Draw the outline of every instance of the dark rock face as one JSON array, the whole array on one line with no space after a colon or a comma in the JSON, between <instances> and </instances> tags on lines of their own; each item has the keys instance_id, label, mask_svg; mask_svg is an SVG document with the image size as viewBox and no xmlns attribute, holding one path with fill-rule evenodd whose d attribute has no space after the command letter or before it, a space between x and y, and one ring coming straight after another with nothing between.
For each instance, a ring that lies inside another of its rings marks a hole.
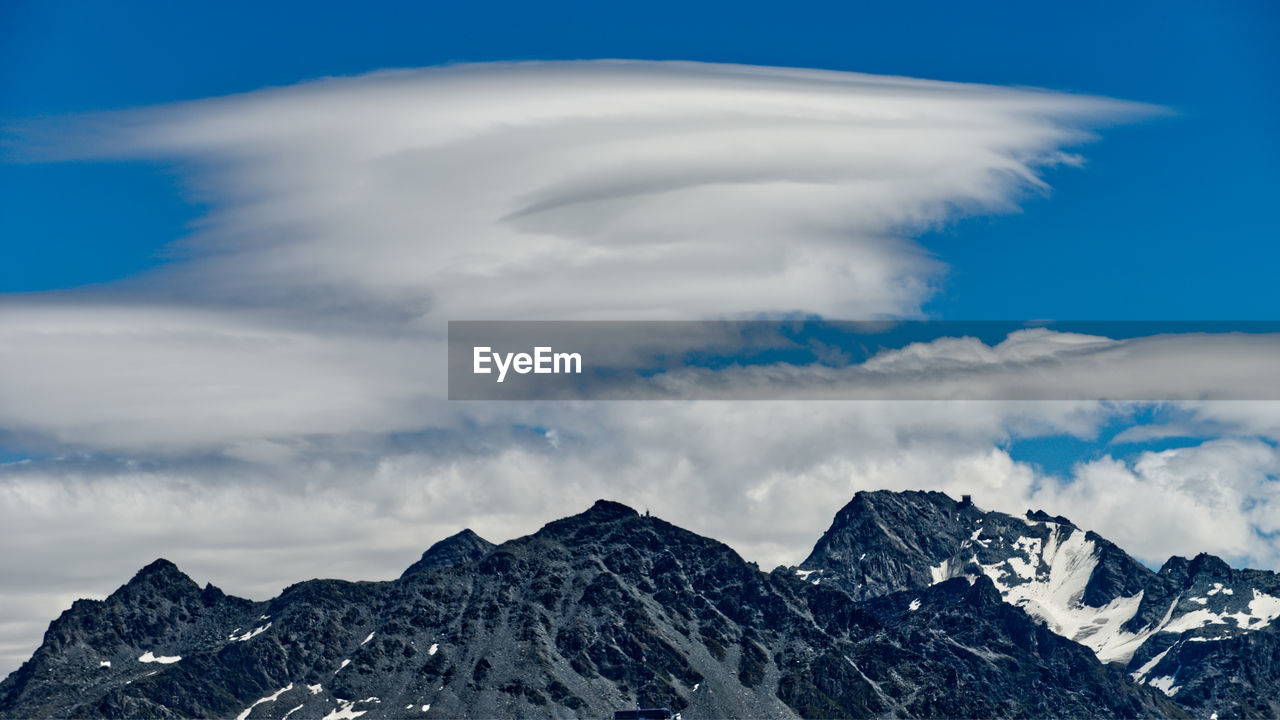
<instances>
[{"instance_id":1,"label":"dark rock face","mask_svg":"<svg viewBox=\"0 0 1280 720\"><path fill-rule=\"evenodd\" d=\"M168 562L158 561L103 603L81 602L54 622L35 656L0 685L0 713L7 717L364 717L608 717L616 708L665 705L687 717L1184 717L1182 709L1156 690L1134 683L1122 669L1101 664L1086 647L1056 635L1001 599L994 582L984 577L956 578L859 603L833 584L804 582L787 569L764 574L723 544L603 500L582 514L556 521L533 534L492 548L463 536L461 555L427 552L421 568L389 583L311 581L292 586L270 602L256 604L197 587Z\"/></svg>"},{"instance_id":2,"label":"dark rock face","mask_svg":"<svg viewBox=\"0 0 1280 720\"><path fill-rule=\"evenodd\" d=\"M858 493L853 500L838 512L832 524L800 567L801 571L816 571L824 584L834 584L859 600L905 589L929 586L936 580L931 570L954 556L958 547L971 534L973 525L984 513L971 505L962 506L945 494L938 492L909 491L901 493Z\"/></svg>"},{"instance_id":3,"label":"dark rock face","mask_svg":"<svg viewBox=\"0 0 1280 720\"><path fill-rule=\"evenodd\" d=\"M1156 634L1136 652L1129 666L1143 682L1177 690L1172 696L1181 704L1201 711L1218 712L1220 717L1280 717L1280 575L1266 571L1232 569L1218 557L1202 554L1190 559L1171 557L1148 587L1132 624L1171 627L1175 630Z\"/></svg>"},{"instance_id":4,"label":"dark rock face","mask_svg":"<svg viewBox=\"0 0 1280 720\"><path fill-rule=\"evenodd\" d=\"M966 705L986 704L977 717L1095 717L1097 708L1129 701L1114 711L1121 717L1142 717L1152 713L1140 697L1129 692L1133 682L1118 668L1101 664L1089 649L1055 634L1003 600L990 579L979 576L971 585L966 579L956 578L931 586L926 593L898 593L868 602L867 609L888 624L911 632L913 639L923 644L922 654L935 662L942 660L941 675L949 678L946 668L964 664L973 665L972 680L962 684L958 680L913 714L917 716L957 717L954 706L938 704L952 692L966 695ZM1074 687L1077 693L1064 699L1054 688Z\"/></svg>"},{"instance_id":5,"label":"dark rock face","mask_svg":"<svg viewBox=\"0 0 1280 720\"><path fill-rule=\"evenodd\" d=\"M256 607L253 602L227 596L211 585L202 590L170 562L161 559L140 570L132 580L103 601L79 600L50 625L43 643L31 659L0 684L0 711L7 717L44 715L103 714L87 708L75 714L70 710L86 700L118 693L123 682L166 673L180 663L162 662L168 658L214 651L225 645L229 630L238 625L247 625ZM154 714L143 708L144 703L119 714Z\"/></svg>"},{"instance_id":6,"label":"dark rock face","mask_svg":"<svg viewBox=\"0 0 1280 720\"><path fill-rule=\"evenodd\" d=\"M955 577L989 578L1004 601L1021 608L1055 632L1090 647L1101 661L1123 666L1137 682L1159 689L1197 715L1280 717L1280 575L1260 570L1234 570L1217 557L1171 558L1157 574L1096 533L1081 530L1065 518L1034 510L1021 517L981 510L940 493L860 492L838 515L809 558L793 572L812 583L835 586L860 599L931 586Z\"/></svg>"},{"instance_id":7,"label":"dark rock face","mask_svg":"<svg viewBox=\"0 0 1280 720\"><path fill-rule=\"evenodd\" d=\"M491 551L495 546L469 529L464 530L436 543L423 553L420 559L404 571L401 577L428 570L465 564L478 560Z\"/></svg>"}]
</instances>

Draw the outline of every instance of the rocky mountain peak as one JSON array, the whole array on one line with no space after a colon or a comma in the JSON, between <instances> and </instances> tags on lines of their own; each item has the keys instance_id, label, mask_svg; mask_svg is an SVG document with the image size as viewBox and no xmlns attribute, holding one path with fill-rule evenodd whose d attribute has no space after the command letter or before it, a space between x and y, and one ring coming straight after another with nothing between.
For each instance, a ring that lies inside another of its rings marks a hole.
<instances>
[{"instance_id":1,"label":"rocky mountain peak","mask_svg":"<svg viewBox=\"0 0 1280 720\"><path fill-rule=\"evenodd\" d=\"M1215 579L1224 580L1230 578L1233 569L1219 557L1205 553L1199 553L1191 561L1188 568L1189 574L1193 577L1202 576L1206 579Z\"/></svg>"},{"instance_id":2,"label":"rocky mountain peak","mask_svg":"<svg viewBox=\"0 0 1280 720\"><path fill-rule=\"evenodd\" d=\"M626 505L613 501L601 499L596 501L590 508L576 515L569 516L549 523L532 537L554 538L561 542L575 543L599 539L618 531L619 527L628 521L639 517L639 513Z\"/></svg>"},{"instance_id":3,"label":"rocky mountain peak","mask_svg":"<svg viewBox=\"0 0 1280 720\"><path fill-rule=\"evenodd\" d=\"M1071 521L1062 515L1052 516L1047 513L1043 510L1034 510L1028 509L1024 515L1028 520L1036 522L1050 522L1075 527Z\"/></svg>"},{"instance_id":4,"label":"rocky mountain peak","mask_svg":"<svg viewBox=\"0 0 1280 720\"><path fill-rule=\"evenodd\" d=\"M478 560L486 555L496 546L469 529L465 529L457 533L435 543L422 554L421 558L404 571L401 577L403 577L433 569L460 565Z\"/></svg>"},{"instance_id":5,"label":"rocky mountain peak","mask_svg":"<svg viewBox=\"0 0 1280 720\"><path fill-rule=\"evenodd\" d=\"M984 513L972 504L956 500L941 492L909 491L862 491L842 508L799 569L811 582L834 583L857 599L869 598L910 587L927 586L941 577L935 577L938 566L950 559Z\"/></svg>"},{"instance_id":6,"label":"rocky mountain peak","mask_svg":"<svg viewBox=\"0 0 1280 720\"><path fill-rule=\"evenodd\" d=\"M139 570L135 575L131 582L144 581L164 581L181 582L190 579L173 562L163 558L158 558Z\"/></svg>"},{"instance_id":7,"label":"rocky mountain peak","mask_svg":"<svg viewBox=\"0 0 1280 720\"><path fill-rule=\"evenodd\" d=\"M623 504L611 500L599 499L586 511L577 516L580 520L599 523L610 522L638 515L637 511Z\"/></svg>"},{"instance_id":8,"label":"rocky mountain peak","mask_svg":"<svg viewBox=\"0 0 1280 720\"><path fill-rule=\"evenodd\" d=\"M1172 576L1181 576L1185 577L1188 572L1190 562L1187 558L1179 556L1171 556L1161 567L1159 571L1159 575Z\"/></svg>"},{"instance_id":9,"label":"rocky mountain peak","mask_svg":"<svg viewBox=\"0 0 1280 720\"><path fill-rule=\"evenodd\" d=\"M1197 708L1240 713L1246 698L1267 698L1246 711L1274 714L1280 707L1280 692L1258 690L1257 677L1277 678L1270 655L1280 643L1280 580L1273 572L1233 569L1221 559L1204 553L1191 559L1171 558L1157 574L1096 532L1082 530L1066 518L1035 509L1020 517L997 512L983 512L922 493L861 493L840 512L809 558L795 572L808 582L838 587L857 598L870 599L896 592L933 586L952 578L989 579L1005 603L1018 607L1056 634L1084 644L1105 663L1123 663L1134 679ZM1260 665L1223 670L1227 657L1250 656Z\"/></svg>"},{"instance_id":10,"label":"rocky mountain peak","mask_svg":"<svg viewBox=\"0 0 1280 720\"><path fill-rule=\"evenodd\" d=\"M198 584L182 571L172 562L163 558L159 558L140 569L129 582L116 591L112 597L143 594L175 600L185 597L198 596L201 590Z\"/></svg>"}]
</instances>

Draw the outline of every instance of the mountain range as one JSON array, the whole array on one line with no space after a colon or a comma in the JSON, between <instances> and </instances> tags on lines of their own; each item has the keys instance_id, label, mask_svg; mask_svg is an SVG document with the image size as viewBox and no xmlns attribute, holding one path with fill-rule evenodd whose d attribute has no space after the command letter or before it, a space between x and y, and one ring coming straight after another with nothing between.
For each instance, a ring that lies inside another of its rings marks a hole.
<instances>
[{"instance_id":1,"label":"mountain range","mask_svg":"<svg viewBox=\"0 0 1280 720\"><path fill-rule=\"evenodd\" d=\"M323 718L606 718L624 707L666 707L686 718L897 717L1227 718L1280 716L1280 576L1268 571L1233 569L1215 556L1173 557L1155 572L1101 536L1038 510L1018 516L986 511L940 492L860 492L840 511L803 564L765 572L723 544L608 500L498 546L467 530L433 545L395 581L312 580L287 587L274 599L256 602L198 585L168 561L156 560L104 600L80 600L52 622L35 654L0 684L0 715L9 718L114 717Z\"/></svg>"}]
</instances>

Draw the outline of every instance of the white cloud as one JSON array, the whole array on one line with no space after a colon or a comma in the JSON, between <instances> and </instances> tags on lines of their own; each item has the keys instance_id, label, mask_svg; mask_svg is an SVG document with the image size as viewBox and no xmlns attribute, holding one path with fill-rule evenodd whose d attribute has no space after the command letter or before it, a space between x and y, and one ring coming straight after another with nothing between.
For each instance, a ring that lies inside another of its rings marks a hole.
<instances>
[{"instance_id":1,"label":"white cloud","mask_svg":"<svg viewBox=\"0 0 1280 720\"><path fill-rule=\"evenodd\" d=\"M1014 332L992 347L973 337L945 337L879 353L863 363L838 367L780 364L733 367L723 370L687 369L656 377L651 384L678 397L857 399L1079 400L1178 401L1274 399L1280 385L1280 334L1212 333L1166 334L1120 340L1036 328Z\"/></svg>"},{"instance_id":2,"label":"white cloud","mask_svg":"<svg viewBox=\"0 0 1280 720\"><path fill-rule=\"evenodd\" d=\"M41 434L70 447L132 451L234 451L270 440L321 433L384 432L423 422L423 399L429 392L425 374L439 372L433 347L420 338L349 332L330 334L259 322L223 311L153 305L112 305L103 303L76 307L9 304L0 308L0 428Z\"/></svg>"},{"instance_id":3,"label":"white cloud","mask_svg":"<svg viewBox=\"0 0 1280 720\"><path fill-rule=\"evenodd\" d=\"M1144 453L1129 464L1109 457L1078 466L1068 484L1047 484L1034 500L1084 526L1095 529L1128 551L1149 562L1159 563L1171 555L1192 556L1200 552L1211 552L1254 567L1280 569L1280 546L1260 534L1280 531L1280 453L1273 444L1255 439L1225 438L1186 448Z\"/></svg>"},{"instance_id":4,"label":"white cloud","mask_svg":"<svg viewBox=\"0 0 1280 720\"><path fill-rule=\"evenodd\" d=\"M443 333L446 319L699 318L797 312L864 318L918 314L944 267L909 240L913 232L968 214L1012 210L1025 191L1042 188L1041 168L1077 160L1062 149L1088 138L1080 127L1151 110L1137 104L1047 92L832 72L680 63L585 62L482 65L376 74L103 116L61 126L52 153L73 157L159 157L183 163L189 184L212 209L182 246L188 257L148 276L90 294L35 296L0 304L0 428L72 446L104 450L243 453L301 436L422 429L450 412L430 401L444 396Z\"/></svg>"},{"instance_id":5,"label":"white cloud","mask_svg":"<svg viewBox=\"0 0 1280 720\"><path fill-rule=\"evenodd\" d=\"M1117 445L1143 443L1167 439L1200 437L1208 434L1209 428L1205 427L1198 428L1186 423L1166 423L1162 424L1136 425L1117 433L1109 442L1110 445Z\"/></svg>"},{"instance_id":6,"label":"white cloud","mask_svg":"<svg viewBox=\"0 0 1280 720\"><path fill-rule=\"evenodd\" d=\"M162 278L221 301L307 304L310 309L350 308L410 319L632 317L651 319L800 311L860 318L917 313L942 267L907 239L913 232L969 213L1012 210L1023 192L1044 185L1037 175L1043 167L1075 160L1061 148L1085 139L1078 126L1148 109L1128 103L1043 92L829 72L675 63L553 63L458 67L334 80L104 119L108 140L89 151L187 158L200 169L196 180L216 208L189 244L201 258Z\"/></svg>"},{"instance_id":7,"label":"white cloud","mask_svg":"<svg viewBox=\"0 0 1280 720\"><path fill-rule=\"evenodd\" d=\"M1058 332L1043 328L1031 328L1012 332L1000 343L990 347L974 337L944 337L933 341L912 343L903 348L879 353L862 364L864 369L889 372L916 372L933 373L942 370L982 368L993 365L1006 365L1031 362L1114 347L1116 342L1110 338L1066 332Z\"/></svg>"}]
</instances>

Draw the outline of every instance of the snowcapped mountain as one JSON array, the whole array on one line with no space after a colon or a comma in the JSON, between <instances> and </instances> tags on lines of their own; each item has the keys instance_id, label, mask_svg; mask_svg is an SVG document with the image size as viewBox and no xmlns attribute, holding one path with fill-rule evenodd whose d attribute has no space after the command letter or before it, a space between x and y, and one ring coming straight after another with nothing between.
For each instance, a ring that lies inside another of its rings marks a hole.
<instances>
[{"instance_id":1,"label":"snowcapped mountain","mask_svg":"<svg viewBox=\"0 0 1280 720\"><path fill-rule=\"evenodd\" d=\"M686 717L1189 717L1179 704L1002 600L998 584L984 573L933 581L929 570L948 557L965 558L924 532L913 539L929 547L926 557L903 576L920 580L917 586L859 601L830 581L806 582L786 567L764 573L723 544L603 500L584 513L552 522L535 534L494 546L466 532L434 546L401 578L386 582L309 581L291 586L266 603L229 597L213 586L199 587L168 561L155 561L104 601L79 601L54 622L32 658L0 684L0 715L7 717L193 717L351 720L390 717L609 717L615 709L665 705ZM824 538L828 547L857 539ZM1218 608L1220 591L1204 607ZM956 536L956 548L973 533Z\"/></svg>"},{"instance_id":2,"label":"snowcapped mountain","mask_svg":"<svg viewBox=\"0 0 1280 720\"><path fill-rule=\"evenodd\" d=\"M1123 665L1137 682L1158 689L1190 709L1222 716L1275 716L1280 714L1280 576L1266 571L1233 569L1216 557L1171 558L1157 574L1097 534L1078 528L1065 518L1029 511L1023 518L984 510L940 493L908 492L860 492L837 516L808 559L794 571L808 582L839 587L858 599L929 586L952 578L989 579L1006 602L1020 608L1058 634L1089 647L1102 662Z\"/></svg>"}]
</instances>

